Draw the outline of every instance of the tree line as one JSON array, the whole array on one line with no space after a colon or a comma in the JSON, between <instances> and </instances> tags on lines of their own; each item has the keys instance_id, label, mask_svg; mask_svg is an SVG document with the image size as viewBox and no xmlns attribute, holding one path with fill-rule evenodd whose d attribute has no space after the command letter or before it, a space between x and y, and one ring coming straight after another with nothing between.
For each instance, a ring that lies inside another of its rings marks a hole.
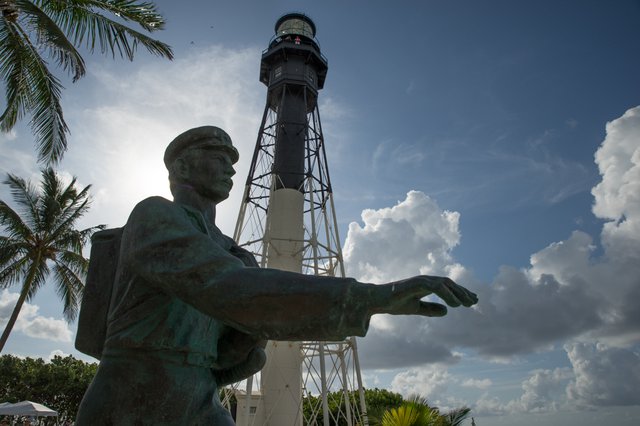
<instances>
[{"instance_id":1,"label":"tree line","mask_svg":"<svg viewBox=\"0 0 640 426\"><path fill-rule=\"evenodd\" d=\"M46 362L41 358L21 358L11 355L1 355L0 360L0 402L7 402L14 403L26 400L40 403L58 412L58 421L62 424L67 420L74 421L80 403L85 392L97 370L97 364L84 362L71 356L54 356L50 362ZM55 418L49 420L55 422Z\"/></svg>"},{"instance_id":2,"label":"tree line","mask_svg":"<svg viewBox=\"0 0 640 426\"><path fill-rule=\"evenodd\" d=\"M98 364L86 362L77 359L72 356L54 356L50 362L46 362L41 358L21 358L11 355L1 355L0 360L0 401L14 403L25 400L41 403L59 413L58 422L63 423L67 420L73 421L83 396L97 370ZM418 397L403 398L400 394L384 389L365 389L365 399L370 426L461 426L470 414L470 409L466 407L446 412L441 412L426 401ZM330 413L336 418L338 410L345 410L342 392L331 392L328 396ZM318 405L318 396L306 395L303 402L303 409L307 411ZM347 426L343 415L340 423L332 426ZM322 414L316 417L318 424L323 424ZM357 400L357 395L351 395L351 400ZM305 418L309 418L311 413L305 412Z\"/></svg>"}]
</instances>

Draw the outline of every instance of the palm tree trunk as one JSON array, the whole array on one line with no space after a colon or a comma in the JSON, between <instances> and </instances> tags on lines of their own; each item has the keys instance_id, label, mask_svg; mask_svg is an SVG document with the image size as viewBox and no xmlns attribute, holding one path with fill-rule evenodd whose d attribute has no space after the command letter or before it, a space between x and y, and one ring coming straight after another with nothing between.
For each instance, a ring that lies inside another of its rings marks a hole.
<instances>
[{"instance_id":1,"label":"palm tree trunk","mask_svg":"<svg viewBox=\"0 0 640 426\"><path fill-rule=\"evenodd\" d=\"M14 326L23 305L26 299L35 276L37 269L37 265L34 263L31 268L23 286L21 293L7 324L0 339L0 353L1 353L8 338Z\"/></svg>"}]
</instances>

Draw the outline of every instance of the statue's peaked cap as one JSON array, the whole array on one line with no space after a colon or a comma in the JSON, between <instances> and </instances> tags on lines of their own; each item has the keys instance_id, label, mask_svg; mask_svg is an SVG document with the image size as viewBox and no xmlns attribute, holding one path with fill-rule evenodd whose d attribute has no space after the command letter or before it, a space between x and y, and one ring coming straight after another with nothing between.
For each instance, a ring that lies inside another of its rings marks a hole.
<instances>
[{"instance_id":1,"label":"statue's peaked cap","mask_svg":"<svg viewBox=\"0 0 640 426\"><path fill-rule=\"evenodd\" d=\"M167 146L164 156L164 162L168 169L170 165L185 149L195 146L208 146L217 148L228 153L233 163L237 162L239 158L239 153L233 145L230 136L223 130L214 126L201 126L186 131L179 135Z\"/></svg>"}]
</instances>

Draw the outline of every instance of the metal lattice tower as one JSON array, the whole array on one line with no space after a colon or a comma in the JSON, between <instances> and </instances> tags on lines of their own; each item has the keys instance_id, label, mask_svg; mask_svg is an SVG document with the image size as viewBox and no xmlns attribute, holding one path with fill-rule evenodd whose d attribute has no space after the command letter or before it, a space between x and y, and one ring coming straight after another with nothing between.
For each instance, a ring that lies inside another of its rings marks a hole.
<instances>
[{"instance_id":1,"label":"metal lattice tower","mask_svg":"<svg viewBox=\"0 0 640 426\"><path fill-rule=\"evenodd\" d=\"M315 38L316 29L313 21L303 14L291 13L280 18L275 25L276 34L262 55L260 79L268 88L267 99L234 235L238 244L252 252L261 266L323 276L344 276L344 269L317 99L319 90L323 88L328 66ZM368 425L355 338L338 342L269 342L267 349L268 363L259 375L260 380L248 379L245 391L236 390L237 406L236 419L238 426L257 425L285 426L346 424L351 425ZM329 405L342 407L334 417L329 411Z\"/></svg>"}]
</instances>

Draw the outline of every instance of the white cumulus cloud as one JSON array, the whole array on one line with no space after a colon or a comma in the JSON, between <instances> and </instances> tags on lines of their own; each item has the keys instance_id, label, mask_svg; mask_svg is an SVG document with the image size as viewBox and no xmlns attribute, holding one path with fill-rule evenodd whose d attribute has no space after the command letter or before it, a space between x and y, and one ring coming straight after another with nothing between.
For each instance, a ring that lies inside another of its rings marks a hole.
<instances>
[{"instance_id":1,"label":"white cumulus cloud","mask_svg":"<svg viewBox=\"0 0 640 426\"><path fill-rule=\"evenodd\" d=\"M602 176L602 181L592 189L592 193L595 199L593 209L595 216L615 221L623 220L625 216L637 220L640 216L640 145L637 140L640 133L640 105L627 111L620 117L606 124L606 130L607 136L595 154L595 159Z\"/></svg>"},{"instance_id":2,"label":"white cumulus cloud","mask_svg":"<svg viewBox=\"0 0 640 426\"><path fill-rule=\"evenodd\" d=\"M404 200L399 202L393 207L376 210L368 209L362 212L363 226L355 222L350 224L343 251L348 275L358 277L364 281L380 283L419 274L430 274L435 275L444 273L446 269L456 266L451 257L451 250L460 242L459 221L459 213L440 209L436 201L419 191L410 191Z\"/></svg>"},{"instance_id":3,"label":"white cumulus cloud","mask_svg":"<svg viewBox=\"0 0 640 426\"><path fill-rule=\"evenodd\" d=\"M640 354L630 349L611 347L601 343L571 342L563 345L572 367L535 370L521 383L522 393L520 397L504 403L499 398L490 396L486 392L474 405L474 413L497 415L508 413L531 413L552 412L562 409L571 410L602 407L640 405Z\"/></svg>"},{"instance_id":4,"label":"white cumulus cloud","mask_svg":"<svg viewBox=\"0 0 640 426\"><path fill-rule=\"evenodd\" d=\"M601 235L603 253L599 254L593 237L577 230L566 239L553 242L531 256L529 267L522 269L504 266L490 285L479 284L453 257L451 251L460 241L459 214L441 209L435 200L417 191L408 192L406 199L392 207L375 210L365 210L362 215L363 224L351 223L344 250L348 273L365 281L380 283L418 274L450 274L479 294L480 303L472 309L450 309L447 317L424 320L413 318L389 316L373 320L369 335L361 341L363 365L367 367L403 367L394 364L394 353L408 354L405 366L422 365L427 362L456 362L456 348L471 350L489 359L505 359L515 355L549 350L564 343L574 370L538 370L522 383L523 396L504 405L489 395L477 403L486 411L549 411L559 408L552 397L566 391L571 398L565 402L602 405L638 404L636 397L623 397L624 392L640 395L640 385L633 369L625 383L622 378L638 355L628 349L640 341L640 310L636 307L640 296L640 142L640 106L607 123L605 138L595 157L603 179L593 190L595 215L606 220ZM407 374L397 376L396 389L420 389L412 382L418 373L409 369ZM591 348L575 341L608 343L617 349ZM615 354L620 357L620 364L610 362ZM598 374L597 365L611 374ZM576 376L571 386L567 387L570 375Z\"/></svg>"},{"instance_id":5,"label":"white cumulus cloud","mask_svg":"<svg viewBox=\"0 0 640 426\"><path fill-rule=\"evenodd\" d=\"M570 368L557 368L553 370L537 370L533 372L529 378L522 382L522 387L523 393L519 399L510 401L507 405L507 410L511 412L526 412L524 413L555 411L561 407L562 401L567 400L564 396L568 380L574 376Z\"/></svg>"},{"instance_id":6,"label":"white cumulus cloud","mask_svg":"<svg viewBox=\"0 0 640 426\"><path fill-rule=\"evenodd\" d=\"M55 341L70 342L72 337L72 333L67 323L63 320L50 317L45 317L38 314L39 307L25 302L13 328L12 333L21 332L31 337ZM19 294L3 290L0 296L0 326L5 327L18 299Z\"/></svg>"},{"instance_id":7,"label":"white cumulus cloud","mask_svg":"<svg viewBox=\"0 0 640 426\"><path fill-rule=\"evenodd\" d=\"M571 368L544 369L533 370L526 379L521 382L521 388L522 392L520 396L505 403L498 398L486 392L473 404L473 412L482 415L496 415L524 413L544 413L555 412L561 409L572 409L566 395L568 385L575 375Z\"/></svg>"},{"instance_id":8,"label":"white cumulus cloud","mask_svg":"<svg viewBox=\"0 0 640 426\"><path fill-rule=\"evenodd\" d=\"M567 388L567 393L570 399L577 404L591 406L630 405L640 405L640 354L629 349L610 347L600 343L568 343L565 347L575 373L575 378Z\"/></svg>"},{"instance_id":9,"label":"white cumulus cloud","mask_svg":"<svg viewBox=\"0 0 640 426\"><path fill-rule=\"evenodd\" d=\"M391 383L391 390L401 394L406 397L413 395L418 395L429 400L434 399L444 394L451 380L451 377L446 368L437 365L433 365L417 369L410 369L395 376Z\"/></svg>"}]
</instances>

